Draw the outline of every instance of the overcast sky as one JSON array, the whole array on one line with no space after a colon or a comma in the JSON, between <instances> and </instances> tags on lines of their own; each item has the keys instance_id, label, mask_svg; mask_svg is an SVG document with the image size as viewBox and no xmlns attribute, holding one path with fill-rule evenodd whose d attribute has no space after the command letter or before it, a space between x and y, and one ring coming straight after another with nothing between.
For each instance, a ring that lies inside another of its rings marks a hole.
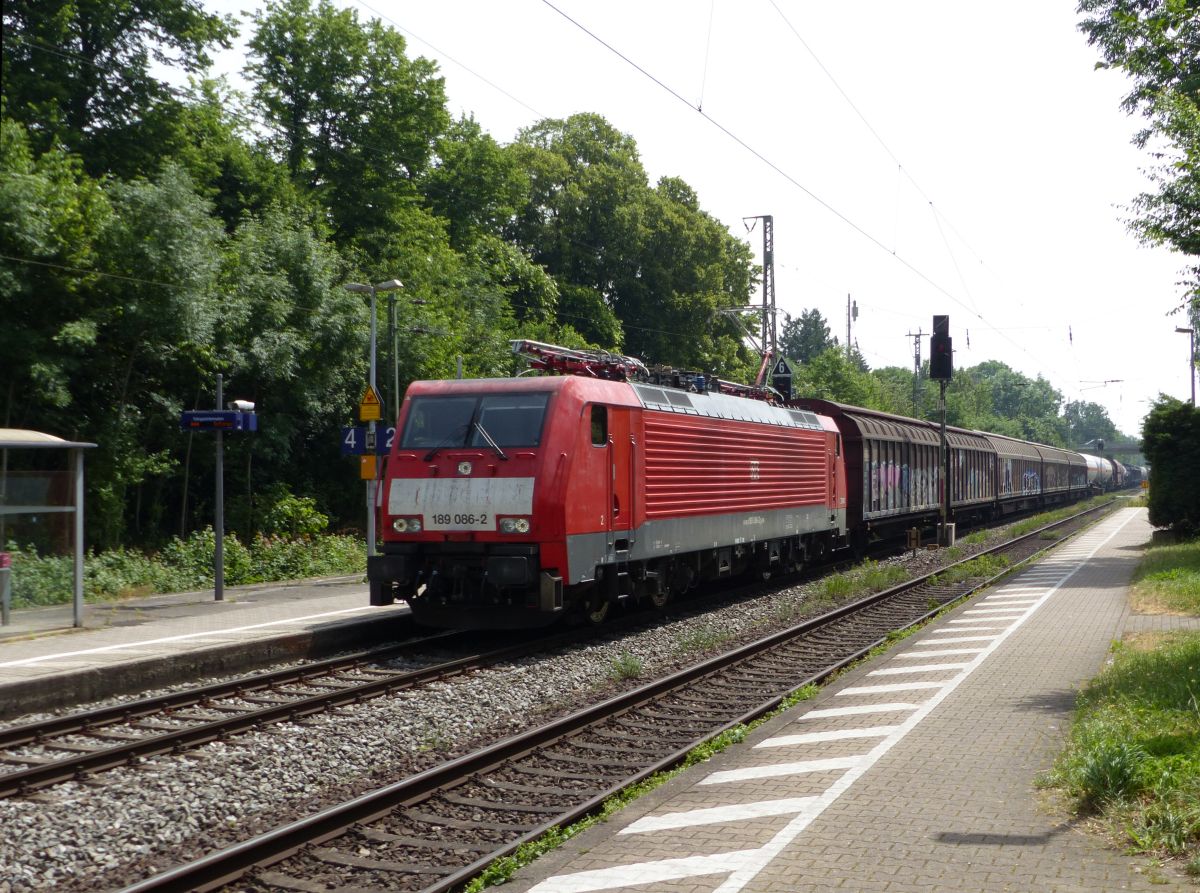
<instances>
[{"instance_id":1,"label":"overcast sky","mask_svg":"<svg viewBox=\"0 0 1200 893\"><path fill-rule=\"evenodd\" d=\"M777 306L794 316L815 306L844 343L848 293L859 306L852 337L871 366L913 366L913 332L930 330L932 314L950 314L956 368L999 359L1030 376L1044 375L1065 397L1102 403L1121 430L1137 434L1150 401L1161 391L1188 400L1188 338L1173 331L1187 320L1167 314L1182 302L1183 257L1139 245L1123 225L1124 208L1145 185L1146 155L1128 142L1139 124L1118 108L1129 84L1117 73L1093 70L1098 56L1077 30L1073 1L1018 0L1002 5L954 0L862 0L853 4L783 0L541 0L334 0L402 31L411 52L439 62L453 113L469 112L501 143L541 118L596 111L636 140L649 177L680 176L697 190L702 207L761 254L761 228L747 234L744 216L774 216ZM206 0L222 13L257 8L254 0ZM235 71L245 59L240 53L222 56L220 67ZM611 46L609 50L555 8Z\"/></svg>"}]
</instances>

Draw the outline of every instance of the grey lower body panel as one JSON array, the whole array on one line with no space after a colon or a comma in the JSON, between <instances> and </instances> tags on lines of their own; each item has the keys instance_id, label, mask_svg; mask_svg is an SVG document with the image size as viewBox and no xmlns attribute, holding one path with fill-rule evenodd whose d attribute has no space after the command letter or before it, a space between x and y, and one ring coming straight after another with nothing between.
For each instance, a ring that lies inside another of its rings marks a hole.
<instances>
[{"instance_id":1,"label":"grey lower body panel","mask_svg":"<svg viewBox=\"0 0 1200 893\"><path fill-rule=\"evenodd\" d=\"M846 509L832 511L823 506L757 512L652 520L633 530L572 535L567 538L569 585L591 580L596 566L633 561L646 561L706 550L815 534L829 534L835 537L845 536L846 527Z\"/></svg>"}]
</instances>

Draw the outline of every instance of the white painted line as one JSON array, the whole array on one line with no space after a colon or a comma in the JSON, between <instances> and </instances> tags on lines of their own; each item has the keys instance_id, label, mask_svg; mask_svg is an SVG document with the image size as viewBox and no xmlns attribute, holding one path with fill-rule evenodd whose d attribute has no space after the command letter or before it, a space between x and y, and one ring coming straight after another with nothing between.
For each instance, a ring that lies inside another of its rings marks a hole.
<instances>
[{"instance_id":1,"label":"white painted line","mask_svg":"<svg viewBox=\"0 0 1200 893\"><path fill-rule=\"evenodd\" d=\"M968 631L1003 630L1007 628L1007 624L993 625L979 625L959 627L958 628L948 627L940 628L929 630L930 635L944 636L957 633ZM983 619L978 619L972 622L977 624L981 624ZM989 620L995 621L1004 618L989 618Z\"/></svg>"},{"instance_id":2,"label":"white painted line","mask_svg":"<svg viewBox=\"0 0 1200 893\"><path fill-rule=\"evenodd\" d=\"M939 657L944 655L977 654L985 650L984 648L959 648L957 649L923 650L910 651L898 654L892 657L892 660L901 660L934 657ZM937 644L932 642L927 642L922 645Z\"/></svg>"},{"instance_id":3,"label":"white painted line","mask_svg":"<svg viewBox=\"0 0 1200 893\"><path fill-rule=\"evenodd\" d=\"M854 768L864 759L864 755L791 762L741 768L712 773L700 781L700 785L723 784L743 781L831 771L843 771Z\"/></svg>"},{"instance_id":4,"label":"white painted line","mask_svg":"<svg viewBox=\"0 0 1200 893\"><path fill-rule=\"evenodd\" d=\"M755 749L764 748L824 743L836 741L881 737L885 737L897 730L899 726L879 726L860 729L847 729L779 736L763 740L755 745Z\"/></svg>"},{"instance_id":5,"label":"white painted line","mask_svg":"<svg viewBox=\"0 0 1200 893\"><path fill-rule=\"evenodd\" d=\"M818 802L815 796L808 797L789 798L698 809L643 817L620 831L619 834L633 834L721 823L745 821L760 818L784 815L797 815Z\"/></svg>"},{"instance_id":6,"label":"white painted line","mask_svg":"<svg viewBox=\"0 0 1200 893\"><path fill-rule=\"evenodd\" d=\"M965 629L979 630L994 629L1001 629L1006 628L1006 625L994 626L996 625L977 625L1004 618L970 618L968 619L960 619L947 621L948 624L958 625L958 629L947 628L940 631L944 634L947 632L959 632Z\"/></svg>"},{"instance_id":7,"label":"white painted line","mask_svg":"<svg viewBox=\"0 0 1200 893\"><path fill-rule=\"evenodd\" d=\"M751 849L714 855L670 859L580 872L548 878L530 888L529 893L582 893L641 885L712 874L726 874L748 866L760 851Z\"/></svg>"},{"instance_id":8,"label":"white painted line","mask_svg":"<svg viewBox=\"0 0 1200 893\"><path fill-rule=\"evenodd\" d=\"M1019 616L1026 611L1018 607L1000 607L998 608L982 608L970 609L963 611L964 615L1004 615Z\"/></svg>"},{"instance_id":9,"label":"white painted line","mask_svg":"<svg viewBox=\"0 0 1200 893\"><path fill-rule=\"evenodd\" d=\"M882 669L870 672L867 676L880 676L899 675L912 673L945 671L967 668L970 664L966 662L958 663L926 664L913 666Z\"/></svg>"},{"instance_id":10,"label":"white painted line","mask_svg":"<svg viewBox=\"0 0 1200 893\"><path fill-rule=\"evenodd\" d=\"M828 708L810 711L802 715L799 719L806 720L835 717L862 715L884 712L909 711L917 710L920 705L908 703L894 703L879 704L837 708Z\"/></svg>"},{"instance_id":11,"label":"white painted line","mask_svg":"<svg viewBox=\"0 0 1200 893\"><path fill-rule=\"evenodd\" d=\"M836 693L837 697L844 696L885 694L896 692L926 690L944 687L945 682L919 681L920 682L891 683L869 686L856 686L848 687Z\"/></svg>"},{"instance_id":12,"label":"white painted line","mask_svg":"<svg viewBox=\"0 0 1200 893\"><path fill-rule=\"evenodd\" d=\"M0 668L22 666L86 655L141 648L152 645L203 638L222 637L238 632L288 624L301 623L306 621L358 612L367 614L372 609L368 607L361 606L352 608L295 617L239 627L219 629L99 647L69 652L62 652L0 663Z\"/></svg>"},{"instance_id":13,"label":"white painted line","mask_svg":"<svg viewBox=\"0 0 1200 893\"><path fill-rule=\"evenodd\" d=\"M967 636L963 637L949 637L936 640L938 644L973 642L990 642L995 640L998 636ZM934 644L932 641L923 644ZM950 632L956 632L959 630L950 630Z\"/></svg>"}]
</instances>

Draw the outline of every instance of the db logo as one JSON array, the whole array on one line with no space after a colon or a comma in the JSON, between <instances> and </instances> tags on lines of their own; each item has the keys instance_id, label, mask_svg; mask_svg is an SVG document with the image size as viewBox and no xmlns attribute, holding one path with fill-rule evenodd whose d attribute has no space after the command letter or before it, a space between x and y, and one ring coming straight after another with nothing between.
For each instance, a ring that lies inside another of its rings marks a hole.
<instances>
[{"instance_id":1,"label":"db logo","mask_svg":"<svg viewBox=\"0 0 1200 893\"><path fill-rule=\"evenodd\" d=\"M756 481L760 479L760 465L758 460L750 460L750 478L752 481Z\"/></svg>"}]
</instances>

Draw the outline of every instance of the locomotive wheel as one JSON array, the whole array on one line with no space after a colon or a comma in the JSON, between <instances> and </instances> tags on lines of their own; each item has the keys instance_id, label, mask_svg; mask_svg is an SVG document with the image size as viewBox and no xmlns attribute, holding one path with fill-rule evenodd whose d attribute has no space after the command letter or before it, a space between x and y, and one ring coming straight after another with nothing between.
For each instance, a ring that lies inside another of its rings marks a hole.
<instances>
[{"instance_id":1,"label":"locomotive wheel","mask_svg":"<svg viewBox=\"0 0 1200 893\"><path fill-rule=\"evenodd\" d=\"M587 622L592 625L600 625L607 619L611 602L600 592L593 592L586 600L584 608L584 615Z\"/></svg>"},{"instance_id":2,"label":"locomotive wheel","mask_svg":"<svg viewBox=\"0 0 1200 893\"><path fill-rule=\"evenodd\" d=\"M669 590L660 587L648 594L649 601L653 608L657 610L665 609L670 600L671 594Z\"/></svg>"}]
</instances>

